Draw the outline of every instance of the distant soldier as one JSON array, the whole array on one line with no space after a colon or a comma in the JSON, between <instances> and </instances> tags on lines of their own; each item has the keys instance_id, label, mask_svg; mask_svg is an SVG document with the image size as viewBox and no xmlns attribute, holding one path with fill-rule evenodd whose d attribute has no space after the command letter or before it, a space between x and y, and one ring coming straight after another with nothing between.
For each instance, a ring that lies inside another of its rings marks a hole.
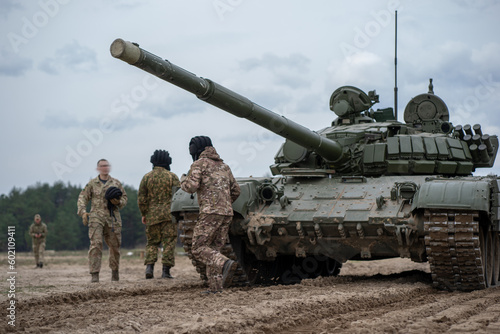
<instances>
[{"instance_id":1,"label":"distant soldier","mask_svg":"<svg viewBox=\"0 0 500 334\"><path fill-rule=\"evenodd\" d=\"M91 283L99 282L99 274L101 266L103 243L103 238L109 248L109 266L112 271L111 281L119 281L119 267L122 223L119 209L122 209L127 203L127 195L120 181L110 176L110 163L105 159L101 159L97 163L98 176L90 181L81 192L78 199L78 213L82 218L83 224L89 227L90 246L88 255L89 259L89 269L92 276ZM91 201L91 208L90 213L86 213L86 208L89 201Z\"/></svg>"},{"instance_id":2,"label":"distant soldier","mask_svg":"<svg viewBox=\"0 0 500 334\"><path fill-rule=\"evenodd\" d=\"M41 216L37 213L34 217L34 223L32 223L29 229L29 233L32 238L32 243L33 251L37 268L43 268L44 257L44 253L46 244L46 238L48 230L46 224L42 222Z\"/></svg>"},{"instance_id":3,"label":"distant soldier","mask_svg":"<svg viewBox=\"0 0 500 334\"><path fill-rule=\"evenodd\" d=\"M142 222L146 227L146 234L147 238L145 262L146 268L145 276L147 280L154 277L154 264L156 263L158 255L158 247L163 243L162 265L162 278L173 278L170 273L170 269L175 265L175 258L174 254L177 235L177 225L172 221L171 212L171 203L172 195L180 186L180 182L176 174L170 172L171 157L167 151L157 149L151 157L150 161L153 165L153 170L147 174L142 178L138 192L138 204L142 217Z\"/></svg>"},{"instance_id":4,"label":"distant soldier","mask_svg":"<svg viewBox=\"0 0 500 334\"><path fill-rule=\"evenodd\" d=\"M188 193L197 193L199 208L199 217L193 232L192 256L206 265L209 290L205 293L213 293L220 292L231 284L234 273L237 267L237 262L229 259L220 252L227 240L229 229L233 214L232 204L238 197L240 193L240 188L230 169L219 156L212 144L209 137L199 136L190 139L189 149L194 161L187 176L182 177L181 188Z\"/></svg>"}]
</instances>

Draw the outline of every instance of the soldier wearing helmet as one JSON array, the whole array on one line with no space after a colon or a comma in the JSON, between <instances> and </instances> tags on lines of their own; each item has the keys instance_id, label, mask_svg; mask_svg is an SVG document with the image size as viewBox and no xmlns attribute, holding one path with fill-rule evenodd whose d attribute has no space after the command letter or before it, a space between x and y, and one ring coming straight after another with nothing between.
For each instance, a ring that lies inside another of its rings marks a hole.
<instances>
[{"instance_id":1,"label":"soldier wearing helmet","mask_svg":"<svg viewBox=\"0 0 500 334\"><path fill-rule=\"evenodd\" d=\"M153 166L153 170L144 175L141 181L138 192L138 204L142 217L142 222L146 227L146 233L147 239L145 260L146 270L145 275L147 280L154 277L154 266L157 260L158 254L158 247L163 243L162 266L162 278L173 278L169 270L175 265L174 249L177 237L177 231L176 224L172 221L171 212L171 201L173 193L181 186L177 175L170 171L170 165L172 160L167 151L163 150L156 150L150 160Z\"/></svg>"},{"instance_id":2,"label":"soldier wearing helmet","mask_svg":"<svg viewBox=\"0 0 500 334\"><path fill-rule=\"evenodd\" d=\"M190 139L189 150L194 161L187 176L181 181L181 188L188 193L197 193L199 208L199 217L193 232L192 255L206 265L209 290L205 293L213 293L220 292L231 284L234 273L237 267L237 262L229 259L221 253L221 249L227 241L229 229L233 214L232 204L238 197L240 193L240 188L229 167L222 160L213 146L209 137L199 136Z\"/></svg>"},{"instance_id":3,"label":"soldier wearing helmet","mask_svg":"<svg viewBox=\"0 0 500 334\"><path fill-rule=\"evenodd\" d=\"M109 248L109 266L112 271L111 281L119 281L119 267L122 223L119 210L123 208L127 203L128 197L120 181L110 176L110 163L105 159L100 159L97 163L98 176L90 181L80 193L77 204L78 208L78 215L82 217L83 224L89 227L89 233L90 245L88 257L89 257L89 271L92 276L91 282L95 283L99 282L99 274L101 267L103 244L103 238ZM86 212L86 208L89 201L91 201L91 206L90 213Z\"/></svg>"}]
</instances>

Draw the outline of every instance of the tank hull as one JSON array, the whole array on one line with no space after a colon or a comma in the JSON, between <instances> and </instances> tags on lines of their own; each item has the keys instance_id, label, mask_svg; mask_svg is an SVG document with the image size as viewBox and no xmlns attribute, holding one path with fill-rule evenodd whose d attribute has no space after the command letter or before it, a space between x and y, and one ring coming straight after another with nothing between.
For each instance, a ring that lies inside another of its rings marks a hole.
<instances>
[{"instance_id":1,"label":"tank hull","mask_svg":"<svg viewBox=\"0 0 500 334\"><path fill-rule=\"evenodd\" d=\"M442 289L467 291L484 288L498 282L498 224L494 224L492 218L495 208L489 198L498 198L498 182L496 177L472 177L448 178L425 175L412 177L404 176L307 178L299 177L279 177L271 179L238 179L243 193L233 207L235 214L230 232L230 242L226 247L225 253L239 261L239 284L272 282L289 283L305 279L338 274L342 263L351 260L374 260L398 257L409 258L416 262L430 262L434 286ZM172 211L180 221L186 251L190 252L190 236L197 217L197 199L179 191L175 196ZM204 279L204 266L193 260L196 265Z\"/></svg>"}]
</instances>

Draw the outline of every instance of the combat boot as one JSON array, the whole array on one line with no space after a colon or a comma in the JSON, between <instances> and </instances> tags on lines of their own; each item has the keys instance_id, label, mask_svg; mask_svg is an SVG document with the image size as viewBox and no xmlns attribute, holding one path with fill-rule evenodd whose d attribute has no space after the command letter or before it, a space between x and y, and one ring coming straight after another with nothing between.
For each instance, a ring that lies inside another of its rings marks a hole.
<instances>
[{"instance_id":1,"label":"combat boot","mask_svg":"<svg viewBox=\"0 0 500 334\"><path fill-rule=\"evenodd\" d=\"M43 263L41 262L38 263L39 268L43 268Z\"/></svg>"},{"instance_id":2,"label":"combat boot","mask_svg":"<svg viewBox=\"0 0 500 334\"><path fill-rule=\"evenodd\" d=\"M119 281L119 271L117 270L112 270L111 282L112 281Z\"/></svg>"},{"instance_id":3,"label":"combat boot","mask_svg":"<svg viewBox=\"0 0 500 334\"><path fill-rule=\"evenodd\" d=\"M174 278L170 273L170 269L171 267L164 264L163 263L162 278L167 278L171 279Z\"/></svg>"},{"instance_id":4,"label":"combat boot","mask_svg":"<svg viewBox=\"0 0 500 334\"><path fill-rule=\"evenodd\" d=\"M91 279L91 283L98 283L99 281L99 272L95 273L91 273L92 277Z\"/></svg>"},{"instance_id":5,"label":"combat boot","mask_svg":"<svg viewBox=\"0 0 500 334\"><path fill-rule=\"evenodd\" d=\"M222 288L226 288L230 286L232 282L233 276L237 268L237 262L229 259L224 263L223 267L222 276Z\"/></svg>"},{"instance_id":6,"label":"combat boot","mask_svg":"<svg viewBox=\"0 0 500 334\"><path fill-rule=\"evenodd\" d=\"M147 264L146 267L146 271L145 273L146 279L152 279L154 276L154 263L152 264Z\"/></svg>"}]
</instances>

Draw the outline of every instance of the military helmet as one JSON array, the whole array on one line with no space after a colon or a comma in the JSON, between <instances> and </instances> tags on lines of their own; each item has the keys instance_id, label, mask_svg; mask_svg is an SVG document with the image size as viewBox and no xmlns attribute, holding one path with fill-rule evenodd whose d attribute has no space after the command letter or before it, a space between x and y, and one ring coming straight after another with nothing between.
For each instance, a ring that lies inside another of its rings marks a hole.
<instances>
[{"instance_id":1,"label":"military helmet","mask_svg":"<svg viewBox=\"0 0 500 334\"><path fill-rule=\"evenodd\" d=\"M162 150L155 150L154 154L151 156L150 161L153 165L154 167L159 166L159 167L163 167L168 170L170 170L170 165L172 161L168 151Z\"/></svg>"},{"instance_id":2,"label":"military helmet","mask_svg":"<svg viewBox=\"0 0 500 334\"><path fill-rule=\"evenodd\" d=\"M189 150L190 154L193 158L193 161L196 161L207 146L213 146L210 138L206 136L195 136L190 140L189 145Z\"/></svg>"},{"instance_id":3,"label":"military helmet","mask_svg":"<svg viewBox=\"0 0 500 334\"><path fill-rule=\"evenodd\" d=\"M119 188L115 187L111 187L107 189L105 193L105 198L109 201L110 199L119 198L121 195L122 197L122 192Z\"/></svg>"}]
</instances>

